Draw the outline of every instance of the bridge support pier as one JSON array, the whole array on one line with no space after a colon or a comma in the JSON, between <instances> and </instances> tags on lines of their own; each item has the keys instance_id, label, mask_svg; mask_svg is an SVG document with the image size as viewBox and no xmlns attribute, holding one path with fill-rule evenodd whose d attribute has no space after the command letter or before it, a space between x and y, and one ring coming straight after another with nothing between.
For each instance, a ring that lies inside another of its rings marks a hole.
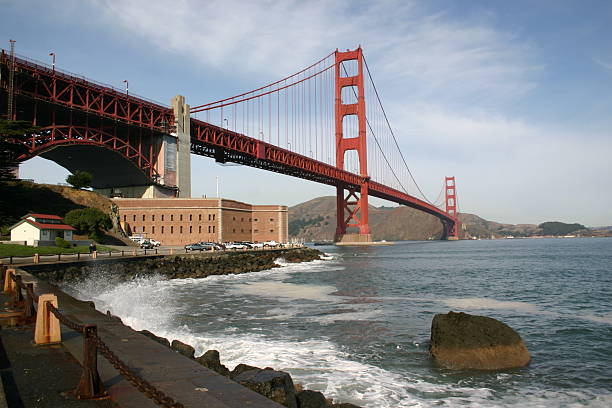
<instances>
[{"instance_id":1,"label":"bridge support pier","mask_svg":"<svg viewBox=\"0 0 612 408\"><path fill-rule=\"evenodd\" d=\"M174 114L177 141L176 162L176 177L179 198L191 198L191 176L190 157L191 149L190 122L190 109L189 105L185 103L185 97L181 95L177 95L171 101Z\"/></svg>"}]
</instances>

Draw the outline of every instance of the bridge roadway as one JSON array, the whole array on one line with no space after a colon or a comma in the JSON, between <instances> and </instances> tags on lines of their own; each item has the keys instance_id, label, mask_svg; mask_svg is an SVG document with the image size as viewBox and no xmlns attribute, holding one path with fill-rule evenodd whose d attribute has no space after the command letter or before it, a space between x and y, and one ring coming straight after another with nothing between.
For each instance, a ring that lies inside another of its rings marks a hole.
<instances>
[{"instance_id":1,"label":"bridge roadway","mask_svg":"<svg viewBox=\"0 0 612 408\"><path fill-rule=\"evenodd\" d=\"M121 124L126 133L138 129L138 136L128 135L127 139L108 133L104 147L118 151L144 172L154 182L156 178L153 163L153 143L147 143L147 138L171 132L175 116L170 108L135 95L129 95L111 86L100 84L76 75L60 71L22 57L15 57L15 78L16 119L30 120L43 127L57 127L58 123L51 123L58 115L43 117L37 113L37 102L60 106L71 112L68 127L91 127L92 122L101 128L108 125L107 121ZM191 117L190 121L191 153L214 158L217 162L232 162L292 176L332 186L341 186L345 188L357 188L369 178L340 169L333 166L253 138ZM406 193L373 181L369 181L369 195L420 210L435 216L447 227L457 223L456 218L431 204ZM67 136L60 140L49 140L48 135L46 140L28 140L29 152L23 159L45 152L58 145L84 144L82 136L76 138ZM2 51L0 62L2 73L0 92L7 93L7 76L9 57ZM0 111L6 111L6 97L2 96L0 100ZM72 112L83 114L77 119ZM98 121L91 121L91 116L97 117ZM73 122L78 119L78 126Z\"/></svg>"}]
</instances>

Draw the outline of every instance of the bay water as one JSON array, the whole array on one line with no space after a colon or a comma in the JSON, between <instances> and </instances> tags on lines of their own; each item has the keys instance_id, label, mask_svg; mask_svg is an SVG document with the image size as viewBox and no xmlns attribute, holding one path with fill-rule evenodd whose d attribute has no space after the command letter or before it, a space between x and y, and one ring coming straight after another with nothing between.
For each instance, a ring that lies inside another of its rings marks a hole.
<instances>
[{"instance_id":1,"label":"bay water","mask_svg":"<svg viewBox=\"0 0 612 408\"><path fill-rule=\"evenodd\" d=\"M136 330L146 329L170 340L177 339L196 347L196 356L210 349L219 349L222 361L230 370L240 363L286 371L305 388L317 390L339 402L349 402L365 407L495 406L530 407L612 407L612 238L580 238L572 239L517 239L511 240L399 242L391 246L369 247L316 247L328 255L322 260L292 265L279 258L280 267L261 272L194 279L167 280L155 275L117 284L102 270L82 282L66 284L65 290L80 299L93 300L100 311L110 311ZM533 357L529 367L495 372L455 371L438 368L428 354L431 321L434 315L452 310L498 318L516 330L522 337Z\"/></svg>"}]
</instances>

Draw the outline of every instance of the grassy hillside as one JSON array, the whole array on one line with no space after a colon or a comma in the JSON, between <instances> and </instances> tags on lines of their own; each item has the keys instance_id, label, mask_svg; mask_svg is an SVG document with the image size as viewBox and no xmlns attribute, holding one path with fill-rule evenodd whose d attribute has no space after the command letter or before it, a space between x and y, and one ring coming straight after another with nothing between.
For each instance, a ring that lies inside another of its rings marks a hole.
<instances>
[{"instance_id":1,"label":"grassy hillside","mask_svg":"<svg viewBox=\"0 0 612 408\"><path fill-rule=\"evenodd\" d=\"M0 226L5 239L9 233L8 228L17 222L23 216L28 213L45 213L64 217L70 210L89 207L97 208L105 213L110 213L112 200L91 191L75 189L71 187L33 183L24 181L13 181L0 185ZM132 242L110 232L102 242L110 244L122 244Z\"/></svg>"},{"instance_id":2,"label":"grassy hillside","mask_svg":"<svg viewBox=\"0 0 612 408\"><path fill-rule=\"evenodd\" d=\"M378 207L369 206L369 223L375 240L422 240L430 238L438 239L442 233L442 225L436 217L407 207ZM289 208L289 233L291 237L299 237L309 241L333 240L336 227L336 197L328 196L314 199Z\"/></svg>"}]
</instances>

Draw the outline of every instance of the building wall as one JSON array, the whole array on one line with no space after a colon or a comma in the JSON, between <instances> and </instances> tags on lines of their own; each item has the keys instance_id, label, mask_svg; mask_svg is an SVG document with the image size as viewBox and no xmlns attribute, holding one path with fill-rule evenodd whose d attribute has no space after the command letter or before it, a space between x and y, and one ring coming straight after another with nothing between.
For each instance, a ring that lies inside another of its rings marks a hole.
<instances>
[{"instance_id":1,"label":"building wall","mask_svg":"<svg viewBox=\"0 0 612 408\"><path fill-rule=\"evenodd\" d=\"M118 207L121 225L129 235L139 235L159 241L164 245L181 245L201 241L219 242L242 241L252 241L261 242L271 240L287 242L287 206L256 206L231 200L213 198L209 199L136 199L118 198L113 200Z\"/></svg>"},{"instance_id":2,"label":"building wall","mask_svg":"<svg viewBox=\"0 0 612 408\"><path fill-rule=\"evenodd\" d=\"M40 240L40 230L32 225L26 222L24 222L11 230L11 241L26 241L27 245L33 246L35 240Z\"/></svg>"}]
</instances>

